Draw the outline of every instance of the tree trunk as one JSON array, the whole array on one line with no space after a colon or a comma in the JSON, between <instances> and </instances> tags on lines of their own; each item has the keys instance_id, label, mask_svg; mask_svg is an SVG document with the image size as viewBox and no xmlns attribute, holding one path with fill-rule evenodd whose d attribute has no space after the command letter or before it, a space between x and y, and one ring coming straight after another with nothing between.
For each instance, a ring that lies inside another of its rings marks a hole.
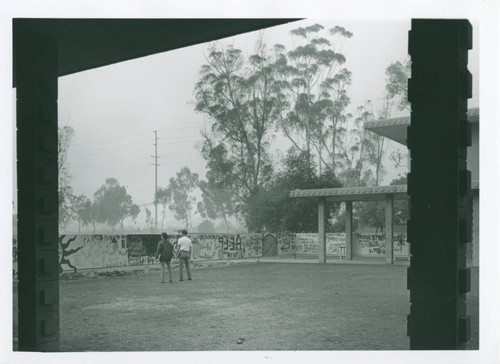
<instances>
[{"instance_id":1,"label":"tree trunk","mask_svg":"<svg viewBox=\"0 0 500 364\"><path fill-rule=\"evenodd\" d=\"M227 221L227 217L225 213L223 213L223 217L225 224L226 228L226 232L229 233L229 226Z\"/></svg>"}]
</instances>

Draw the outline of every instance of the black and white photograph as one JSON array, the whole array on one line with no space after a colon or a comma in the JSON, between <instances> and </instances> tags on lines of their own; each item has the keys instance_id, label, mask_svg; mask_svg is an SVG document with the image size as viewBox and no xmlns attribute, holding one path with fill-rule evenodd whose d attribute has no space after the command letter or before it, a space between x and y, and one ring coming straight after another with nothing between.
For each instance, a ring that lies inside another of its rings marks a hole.
<instances>
[{"instance_id":1,"label":"black and white photograph","mask_svg":"<svg viewBox=\"0 0 500 364\"><path fill-rule=\"evenodd\" d=\"M2 165L7 174L2 183L3 299L1 362L85 362L134 361L233 362L408 362L498 363L499 250L496 223L498 156L499 5L488 1L428 2L364 1L298 4L281 1L217 1L153 2L2 2L2 49L6 59L2 63Z\"/></svg>"}]
</instances>

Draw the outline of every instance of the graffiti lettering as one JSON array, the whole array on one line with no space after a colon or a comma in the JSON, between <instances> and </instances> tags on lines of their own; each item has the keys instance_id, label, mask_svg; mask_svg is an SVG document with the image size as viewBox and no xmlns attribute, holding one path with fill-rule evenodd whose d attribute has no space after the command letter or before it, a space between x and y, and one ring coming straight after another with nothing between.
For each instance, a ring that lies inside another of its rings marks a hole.
<instances>
[{"instance_id":1,"label":"graffiti lettering","mask_svg":"<svg viewBox=\"0 0 500 364\"><path fill-rule=\"evenodd\" d=\"M406 238L405 234L401 233L400 234L393 236L393 242L395 242L394 246L395 248L397 247L399 251L402 251L404 246L406 245Z\"/></svg>"}]
</instances>

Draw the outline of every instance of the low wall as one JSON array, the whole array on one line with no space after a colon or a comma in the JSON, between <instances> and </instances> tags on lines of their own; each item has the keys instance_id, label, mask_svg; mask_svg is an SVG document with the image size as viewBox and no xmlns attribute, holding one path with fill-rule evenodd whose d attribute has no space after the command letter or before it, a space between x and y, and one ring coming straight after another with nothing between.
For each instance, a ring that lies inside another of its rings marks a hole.
<instances>
[{"instance_id":1,"label":"low wall","mask_svg":"<svg viewBox=\"0 0 500 364\"><path fill-rule=\"evenodd\" d=\"M127 235L61 235L59 239L59 258L60 272L69 271L76 272L80 269L88 269L133 266L157 264L154 254L161 235L157 234ZM192 260L197 261L224 260L229 259L257 258L264 256L303 256L318 257L318 233L300 233L296 234L283 232L279 233L219 234L189 234L193 242ZM353 238L353 255L363 257L385 257L385 234L376 234L354 233ZM345 233L327 233L326 238L326 250L328 256L340 256L345 255L346 239ZM408 258L408 244L404 233L394 234L394 256ZM13 275L17 277L17 239L13 237ZM170 235L169 240L175 247L178 236Z\"/></svg>"},{"instance_id":2,"label":"low wall","mask_svg":"<svg viewBox=\"0 0 500 364\"><path fill-rule=\"evenodd\" d=\"M385 234L376 234L354 233L352 247L354 256L365 257L384 257L386 252L385 243ZM318 256L319 252L318 233L300 233L295 235L296 243L296 254L301 255L309 255ZM326 254L332 256L338 256L345 255L346 243L346 233L326 233ZM403 233L393 234L393 248L395 257L406 258L409 256L409 245L406 240L406 235Z\"/></svg>"},{"instance_id":3,"label":"low wall","mask_svg":"<svg viewBox=\"0 0 500 364\"><path fill-rule=\"evenodd\" d=\"M193 252L192 257L194 261L209 260L219 260L223 259L252 258L262 256L262 234L255 233L253 234L190 234L193 244Z\"/></svg>"}]
</instances>

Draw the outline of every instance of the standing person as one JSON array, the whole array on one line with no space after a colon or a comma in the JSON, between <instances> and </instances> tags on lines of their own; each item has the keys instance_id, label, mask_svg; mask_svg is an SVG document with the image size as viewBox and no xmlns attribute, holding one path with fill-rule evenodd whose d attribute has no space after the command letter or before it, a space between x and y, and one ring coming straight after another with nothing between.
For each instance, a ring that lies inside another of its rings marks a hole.
<instances>
[{"instance_id":1,"label":"standing person","mask_svg":"<svg viewBox=\"0 0 500 364\"><path fill-rule=\"evenodd\" d=\"M172 282L171 267L171 262L173 255L173 246L168 240L168 235L165 233L161 233L162 238L158 243L157 249L155 254L158 258L160 262L161 266L161 283L165 283L165 265L167 266L169 277L169 282Z\"/></svg>"},{"instance_id":2,"label":"standing person","mask_svg":"<svg viewBox=\"0 0 500 364\"><path fill-rule=\"evenodd\" d=\"M183 267L185 263L188 277L188 280L192 280L190 269L190 265L189 263L192 247L192 243L191 239L187 237L187 230L182 230L182 237L178 241L178 247L179 267L180 281L183 281Z\"/></svg>"}]
</instances>

